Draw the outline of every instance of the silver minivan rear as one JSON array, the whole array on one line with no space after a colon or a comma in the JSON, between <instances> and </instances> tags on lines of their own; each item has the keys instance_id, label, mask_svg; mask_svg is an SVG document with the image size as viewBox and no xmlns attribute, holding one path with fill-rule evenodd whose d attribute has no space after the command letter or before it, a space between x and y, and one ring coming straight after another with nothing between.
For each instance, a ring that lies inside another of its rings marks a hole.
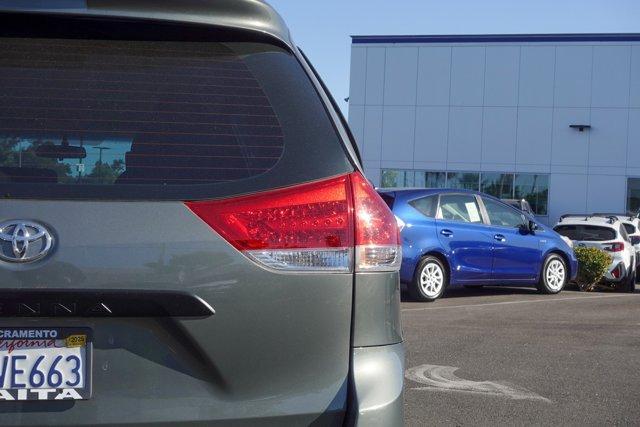
<instances>
[{"instance_id":1,"label":"silver minivan rear","mask_svg":"<svg viewBox=\"0 0 640 427\"><path fill-rule=\"evenodd\" d=\"M306 425L401 424L404 357L399 312L399 239L394 217L363 176L353 140L332 99L305 58L293 44L280 17L261 1L16 1L0 1L0 363L0 425Z\"/></svg>"}]
</instances>

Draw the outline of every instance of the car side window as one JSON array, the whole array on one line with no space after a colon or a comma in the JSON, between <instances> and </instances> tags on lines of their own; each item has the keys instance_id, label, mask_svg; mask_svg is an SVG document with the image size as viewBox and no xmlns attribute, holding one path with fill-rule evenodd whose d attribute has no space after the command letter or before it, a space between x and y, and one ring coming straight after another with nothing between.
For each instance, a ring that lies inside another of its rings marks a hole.
<instances>
[{"instance_id":1,"label":"car side window","mask_svg":"<svg viewBox=\"0 0 640 427\"><path fill-rule=\"evenodd\" d=\"M623 223L623 225L627 234L632 235L630 234L635 234L637 230L636 229L635 225L627 223Z\"/></svg>"},{"instance_id":2,"label":"car side window","mask_svg":"<svg viewBox=\"0 0 640 427\"><path fill-rule=\"evenodd\" d=\"M437 217L444 220L474 223L482 223L482 219L475 195L459 194L440 195L440 205Z\"/></svg>"},{"instance_id":3,"label":"car side window","mask_svg":"<svg viewBox=\"0 0 640 427\"><path fill-rule=\"evenodd\" d=\"M435 218L436 214L438 198L437 194L424 197L410 201L409 204L425 216L431 218Z\"/></svg>"},{"instance_id":4,"label":"car side window","mask_svg":"<svg viewBox=\"0 0 640 427\"><path fill-rule=\"evenodd\" d=\"M506 205L499 203L487 198L482 198L487 212L490 224L493 225L516 228L522 226L524 223L523 215L512 208Z\"/></svg>"},{"instance_id":5,"label":"car side window","mask_svg":"<svg viewBox=\"0 0 640 427\"><path fill-rule=\"evenodd\" d=\"M624 240L628 242L630 242L630 239L626 230L623 223L622 225L621 223L620 228L620 233Z\"/></svg>"}]
</instances>

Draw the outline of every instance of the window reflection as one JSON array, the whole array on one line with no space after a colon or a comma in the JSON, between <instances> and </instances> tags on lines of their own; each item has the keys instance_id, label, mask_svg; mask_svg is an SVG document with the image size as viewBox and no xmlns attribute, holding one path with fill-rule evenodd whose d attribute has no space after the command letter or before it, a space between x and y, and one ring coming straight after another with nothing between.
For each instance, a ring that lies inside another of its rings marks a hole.
<instances>
[{"instance_id":1,"label":"window reflection","mask_svg":"<svg viewBox=\"0 0 640 427\"><path fill-rule=\"evenodd\" d=\"M455 172L448 172L447 175L447 187L455 189L462 189L473 190L478 191L479 181L479 173Z\"/></svg>"},{"instance_id":2,"label":"window reflection","mask_svg":"<svg viewBox=\"0 0 640 427\"><path fill-rule=\"evenodd\" d=\"M444 188L446 185L446 172L419 171L415 171L415 186L425 188Z\"/></svg>"},{"instance_id":3,"label":"window reflection","mask_svg":"<svg viewBox=\"0 0 640 427\"><path fill-rule=\"evenodd\" d=\"M627 188L627 211L633 213L637 213L640 209L640 178L629 178Z\"/></svg>"},{"instance_id":4,"label":"window reflection","mask_svg":"<svg viewBox=\"0 0 640 427\"><path fill-rule=\"evenodd\" d=\"M548 202L549 180L549 176L540 174L515 174L515 198L520 199L524 199L528 201L532 209L535 214L544 216L548 215Z\"/></svg>"},{"instance_id":5,"label":"window reflection","mask_svg":"<svg viewBox=\"0 0 640 427\"><path fill-rule=\"evenodd\" d=\"M382 173L381 187L386 188L395 188L414 187L414 170L404 170L384 169Z\"/></svg>"},{"instance_id":6,"label":"window reflection","mask_svg":"<svg viewBox=\"0 0 640 427\"><path fill-rule=\"evenodd\" d=\"M382 169L382 187L407 187L464 189L477 191L479 190L498 198L507 199L524 199L528 201L533 211L537 215L544 216L548 215L548 204L549 176L542 174L483 172L455 172L389 169ZM640 178L629 179L628 204L630 210L637 211L640 207Z\"/></svg>"},{"instance_id":7,"label":"window reflection","mask_svg":"<svg viewBox=\"0 0 640 427\"><path fill-rule=\"evenodd\" d=\"M481 181L481 191L495 197L509 199L513 198L514 176L513 174L492 173L483 173Z\"/></svg>"},{"instance_id":8,"label":"window reflection","mask_svg":"<svg viewBox=\"0 0 640 427\"><path fill-rule=\"evenodd\" d=\"M69 139L63 136L58 139L37 137L28 138L4 137L0 136L0 182L29 182L79 184L113 184L116 180L125 170L125 155L131 148L131 141L121 140L106 141L98 140Z\"/></svg>"}]
</instances>

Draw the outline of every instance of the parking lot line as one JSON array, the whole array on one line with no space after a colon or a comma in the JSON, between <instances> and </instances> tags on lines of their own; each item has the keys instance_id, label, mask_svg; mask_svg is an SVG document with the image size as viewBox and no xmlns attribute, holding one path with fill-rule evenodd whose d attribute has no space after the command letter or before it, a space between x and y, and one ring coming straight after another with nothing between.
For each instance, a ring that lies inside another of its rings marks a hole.
<instances>
[{"instance_id":1,"label":"parking lot line","mask_svg":"<svg viewBox=\"0 0 640 427\"><path fill-rule=\"evenodd\" d=\"M584 300L589 300L611 298L619 298L640 296L640 294L627 294L623 295L605 295L595 296L573 297L551 299L547 298L543 299L529 300L507 301L499 302L475 304L460 305L413 308L405 308L401 310L404 312L434 310L461 308L468 308L501 305L503 305L533 303L550 302Z\"/></svg>"}]
</instances>

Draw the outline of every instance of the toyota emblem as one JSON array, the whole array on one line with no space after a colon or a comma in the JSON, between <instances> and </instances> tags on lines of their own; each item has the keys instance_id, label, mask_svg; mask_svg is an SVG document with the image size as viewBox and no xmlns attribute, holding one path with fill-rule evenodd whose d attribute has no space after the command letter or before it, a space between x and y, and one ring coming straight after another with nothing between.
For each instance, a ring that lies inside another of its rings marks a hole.
<instances>
[{"instance_id":1,"label":"toyota emblem","mask_svg":"<svg viewBox=\"0 0 640 427\"><path fill-rule=\"evenodd\" d=\"M29 221L14 220L0 223L0 259L8 262L21 263L32 262L42 258L48 254L53 245L53 238L51 234L43 225Z\"/></svg>"}]
</instances>

